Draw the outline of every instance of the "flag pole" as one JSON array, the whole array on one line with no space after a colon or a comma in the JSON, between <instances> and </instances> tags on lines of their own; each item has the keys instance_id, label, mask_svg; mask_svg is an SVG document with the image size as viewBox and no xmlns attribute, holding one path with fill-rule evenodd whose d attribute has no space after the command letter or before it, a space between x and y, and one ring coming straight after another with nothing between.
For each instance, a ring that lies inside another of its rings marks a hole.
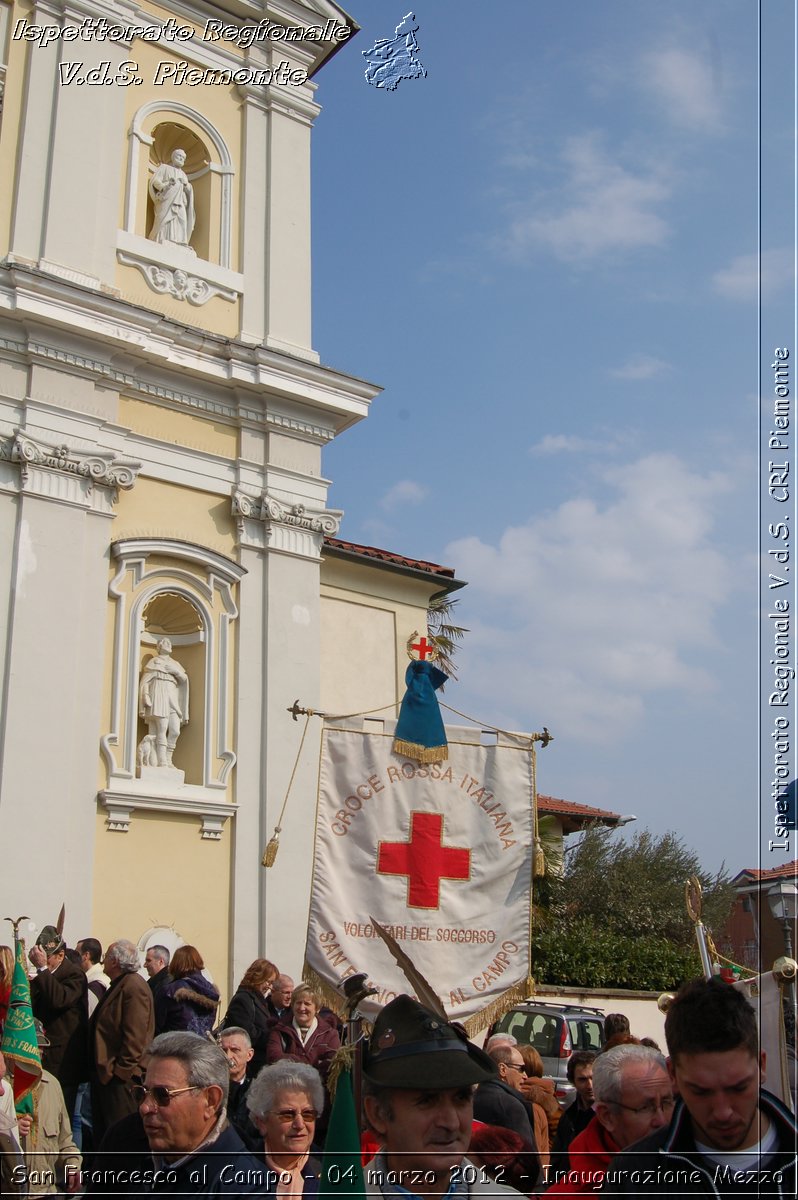
<instances>
[{"instance_id":1,"label":"flag pole","mask_svg":"<svg viewBox=\"0 0 798 1200\"><path fill-rule=\"evenodd\" d=\"M688 915L694 925L699 955L705 979L709 980L713 978L714 972L709 950L706 928L701 920L702 910L702 889L698 876L694 875L685 884L685 899Z\"/></svg>"}]
</instances>

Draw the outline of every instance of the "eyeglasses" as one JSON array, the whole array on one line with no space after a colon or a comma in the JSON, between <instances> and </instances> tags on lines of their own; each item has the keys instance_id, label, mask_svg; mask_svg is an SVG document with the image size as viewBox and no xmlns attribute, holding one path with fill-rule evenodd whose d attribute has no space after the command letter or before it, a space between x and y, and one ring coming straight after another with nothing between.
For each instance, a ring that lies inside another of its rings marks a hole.
<instances>
[{"instance_id":1,"label":"eyeglasses","mask_svg":"<svg viewBox=\"0 0 798 1200\"><path fill-rule=\"evenodd\" d=\"M505 1064L506 1068L512 1069L520 1073L525 1073L525 1065L522 1059L521 1063L510 1062Z\"/></svg>"},{"instance_id":2,"label":"eyeglasses","mask_svg":"<svg viewBox=\"0 0 798 1200\"><path fill-rule=\"evenodd\" d=\"M159 1085L148 1087L141 1085L136 1085L131 1088L132 1095L137 1105L141 1105L147 1100L152 1100L158 1108L168 1107L173 1097L194 1090L202 1090L198 1084L182 1088L172 1089Z\"/></svg>"},{"instance_id":3,"label":"eyeglasses","mask_svg":"<svg viewBox=\"0 0 798 1200\"><path fill-rule=\"evenodd\" d=\"M644 1115L648 1117L653 1117L661 1110L666 1117L673 1111L676 1101L672 1096L659 1101L655 1100L651 1100L640 1106L631 1106L618 1102L612 1102L615 1107L619 1107L638 1115Z\"/></svg>"},{"instance_id":4,"label":"eyeglasses","mask_svg":"<svg viewBox=\"0 0 798 1200\"><path fill-rule=\"evenodd\" d=\"M310 1124L315 1122L317 1118L317 1112L313 1109L292 1110L285 1109L283 1110L272 1111L272 1115L276 1117L278 1121L284 1124L289 1124L295 1121L297 1117L301 1117L302 1121L306 1124Z\"/></svg>"}]
</instances>

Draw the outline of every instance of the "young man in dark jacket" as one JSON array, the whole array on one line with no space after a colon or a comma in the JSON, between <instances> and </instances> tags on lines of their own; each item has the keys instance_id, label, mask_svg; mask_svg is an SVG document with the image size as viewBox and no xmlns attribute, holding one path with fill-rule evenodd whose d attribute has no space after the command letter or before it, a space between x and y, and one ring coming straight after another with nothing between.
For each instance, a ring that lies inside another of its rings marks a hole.
<instances>
[{"instance_id":1,"label":"young man in dark jacket","mask_svg":"<svg viewBox=\"0 0 798 1200\"><path fill-rule=\"evenodd\" d=\"M779 1100L761 1087L765 1070L765 1054L760 1052L755 1012L743 995L729 984L715 978L695 980L683 986L668 1009L665 1028L671 1078L681 1098L668 1127L646 1138L612 1160L605 1179L603 1190L617 1194L692 1195L738 1196L756 1194L791 1197L796 1195L796 1126L794 1117Z\"/></svg>"}]
</instances>

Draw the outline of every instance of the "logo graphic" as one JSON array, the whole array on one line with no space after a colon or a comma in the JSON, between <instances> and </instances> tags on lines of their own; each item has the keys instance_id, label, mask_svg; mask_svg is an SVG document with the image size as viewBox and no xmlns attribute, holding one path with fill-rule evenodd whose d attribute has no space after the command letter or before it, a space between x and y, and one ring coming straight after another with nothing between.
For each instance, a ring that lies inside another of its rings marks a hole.
<instances>
[{"instance_id":1,"label":"logo graphic","mask_svg":"<svg viewBox=\"0 0 798 1200\"><path fill-rule=\"evenodd\" d=\"M377 39L371 48L362 52L368 63L365 72L366 81L373 86L395 91L401 81L426 77L427 73L417 56L419 47L416 37L419 27L414 12L409 12L395 30L395 36L390 39Z\"/></svg>"}]
</instances>

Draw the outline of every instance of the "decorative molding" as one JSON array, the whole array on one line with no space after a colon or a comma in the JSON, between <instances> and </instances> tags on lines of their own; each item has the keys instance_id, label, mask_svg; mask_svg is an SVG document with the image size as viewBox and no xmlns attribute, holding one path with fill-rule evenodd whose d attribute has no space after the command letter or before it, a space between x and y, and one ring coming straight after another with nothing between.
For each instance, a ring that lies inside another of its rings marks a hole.
<instances>
[{"instance_id":1,"label":"decorative molding","mask_svg":"<svg viewBox=\"0 0 798 1200\"><path fill-rule=\"evenodd\" d=\"M232 514L240 523L244 518L264 522L267 526L278 524L326 536L333 536L338 532L343 514L342 510L324 510L310 509L300 503L288 505L265 492L259 497L252 497L236 488L232 497Z\"/></svg>"},{"instance_id":2,"label":"decorative molding","mask_svg":"<svg viewBox=\"0 0 798 1200\"><path fill-rule=\"evenodd\" d=\"M237 299L237 293L209 283L201 278L189 275L181 269L172 270L155 264L142 261L134 256L119 252L117 257L120 264L136 267L142 274L151 290L159 294L168 294L180 301L187 301L191 304L198 307L203 305L214 296L218 295L225 300L233 302Z\"/></svg>"},{"instance_id":3,"label":"decorative molding","mask_svg":"<svg viewBox=\"0 0 798 1200\"><path fill-rule=\"evenodd\" d=\"M166 402L214 416L222 416L234 421L239 417L257 427L286 432L323 444L329 443L336 436L336 429L329 425L323 425L263 408L263 400L257 403L246 395L239 394L236 401L221 401L142 380L139 376L118 369L101 360L69 352L45 343L0 337L0 350L27 358L34 357L80 370L97 377L129 394ZM260 385L263 390L269 387L268 382L264 381ZM143 345L143 339L138 339L136 345Z\"/></svg>"},{"instance_id":4,"label":"decorative molding","mask_svg":"<svg viewBox=\"0 0 798 1200\"><path fill-rule=\"evenodd\" d=\"M202 839L220 841L226 822L236 815L239 806L231 802L222 803L199 796L200 789L183 788L180 795L155 794L145 789L134 789L131 780L130 790L124 786L102 790L97 796L107 812L106 825L109 832L128 832L134 813L138 811L155 811L200 818ZM182 792L195 793L185 796Z\"/></svg>"},{"instance_id":5,"label":"decorative molding","mask_svg":"<svg viewBox=\"0 0 798 1200\"><path fill-rule=\"evenodd\" d=\"M82 287L98 291L102 286L101 280L97 277L76 271L42 258L36 263L39 269L54 276Z\"/></svg>"},{"instance_id":6,"label":"decorative molding","mask_svg":"<svg viewBox=\"0 0 798 1200\"><path fill-rule=\"evenodd\" d=\"M267 550L315 560L320 559L324 537L337 534L343 514L342 511L307 508L303 503L287 504L266 492L254 497L237 487L233 492L231 502L232 514L236 522L240 546L246 549L261 551Z\"/></svg>"},{"instance_id":7,"label":"decorative molding","mask_svg":"<svg viewBox=\"0 0 798 1200\"><path fill-rule=\"evenodd\" d=\"M73 450L64 442L49 447L35 440L21 430L17 431L0 446L0 458L19 465L19 487L25 493L69 505L76 505L103 516L112 516L119 489L128 490L132 488L142 467L140 462L121 458L111 452L101 451L88 452Z\"/></svg>"},{"instance_id":8,"label":"decorative molding","mask_svg":"<svg viewBox=\"0 0 798 1200\"><path fill-rule=\"evenodd\" d=\"M21 464L21 478L25 485L30 466L34 465L88 478L94 483L115 489L128 490L132 488L141 469L142 463L122 460L112 453L99 451L92 454L71 451L67 445L61 444L48 451L43 446L19 430L15 436L11 449L11 460Z\"/></svg>"},{"instance_id":9,"label":"decorative molding","mask_svg":"<svg viewBox=\"0 0 798 1200\"><path fill-rule=\"evenodd\" d=\"M223 265L200 258L192 248L166 242L158 243L135 233L119 229L116 238L117 260L121 265L137 267L144 274L149 286L154 286L144 267L155 267L169 275L181 275L204 281L212 289L230 299L234 300L244 292L244 275Z\"/></svg>"}]
</instances>

